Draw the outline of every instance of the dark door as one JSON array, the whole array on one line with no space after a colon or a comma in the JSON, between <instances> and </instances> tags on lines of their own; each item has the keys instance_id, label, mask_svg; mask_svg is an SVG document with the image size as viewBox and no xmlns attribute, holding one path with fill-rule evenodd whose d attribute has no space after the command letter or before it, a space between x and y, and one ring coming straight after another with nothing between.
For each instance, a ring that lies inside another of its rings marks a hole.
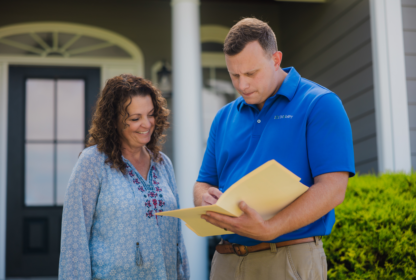
<instances>
[{"instance_id":1,"label":"dark door","mask_svg":"<svg viewBox=\"0 0 416 280\"><path fill-rule=\"evenodd\" d=\"M9 66L8 152L6 261L6 277L57 276L59 262L62 208L68 179L79 154L83 149L94 105L99 92L100 80L100 68Z\"/></svg>"}]
</instances>

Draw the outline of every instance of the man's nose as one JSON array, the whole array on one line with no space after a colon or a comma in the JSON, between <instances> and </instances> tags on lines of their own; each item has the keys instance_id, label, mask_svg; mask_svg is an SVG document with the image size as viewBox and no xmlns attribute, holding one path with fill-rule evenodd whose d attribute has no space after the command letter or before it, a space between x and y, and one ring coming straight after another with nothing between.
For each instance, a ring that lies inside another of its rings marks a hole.
<instances>
[{"instance_id":1,"label":"man's nose","mask_svg":"<svg viewBox=\"0 0 416 280\"><path fill-rule=\"evenodd\" d=\"M240 90L244 90L248 88L249 87L249 83L248 83L247 79L246 79L242 77L240 77L239 82L239 86Z\"/></svg>"}]
</instances>

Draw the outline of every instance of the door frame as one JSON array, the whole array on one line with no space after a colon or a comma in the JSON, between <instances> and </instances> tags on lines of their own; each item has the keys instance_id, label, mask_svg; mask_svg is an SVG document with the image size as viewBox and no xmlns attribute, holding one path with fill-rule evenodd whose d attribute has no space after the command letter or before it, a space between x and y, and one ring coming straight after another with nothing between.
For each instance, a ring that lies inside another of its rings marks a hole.
<instances>
[{"instance_id":1,"label":"door frame","mask_svg":"<svg viewBox=\"0 0 416 280\"><path fill-rule=\"evenodd\" d=\"M9 88L8 103L9 114L8 125L8 143L9 153L7 157L9 170L7 175L7 193L6 232L6 276L13 277L29 277L52 276L57 275L58 267L60 240L60 222L62 214L62 206L56 204L49 206L25 206L25 178L21 171L25 170L26 138L25 134L26 118L25 104L27 95L26 88L26 79L49 79L53 80L82 79L85 83L85 109L85 123L84 134L87 135L89 122L93 114L92 109L95 104L100 87L100 68L96 67L28 66L9 66L9 84L14 86ZM35 251L29 249L28 237L27 233L29 220L33 223L43 220L44 230L45 251ZM36 275L39 271L43 275ZM55 134L53 139L57 139Z\"/></svg>"},{"instance_id":2,"label":"door frame","mask_svg":"<svg viewBox=\"0 0 416 280\"><path fill-rule=\"evenodd\" d=\"M121 73L130 73L134 75L143 76L143 63L130 59L115 59L85 58L80 59L74 58L66 59L68 58L33 57L11 56L0 56L0 279L5 279L6 259L6 224L7 216L6 212L7 206L7 161L8 117L8 96L9 88L8 84L9 74L9 65L41 66L78 67L95 67L100 68L100 84L102 89L107 79Z\"/></svg>"}]
</instances>

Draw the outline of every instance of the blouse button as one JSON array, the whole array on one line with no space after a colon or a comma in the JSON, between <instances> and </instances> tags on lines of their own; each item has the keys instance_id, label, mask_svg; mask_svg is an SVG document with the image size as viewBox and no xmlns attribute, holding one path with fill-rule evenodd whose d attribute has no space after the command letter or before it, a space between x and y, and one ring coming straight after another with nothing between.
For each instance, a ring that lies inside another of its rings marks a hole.
<instances>
[{"instance_id":1,"label":"blouse button","mask_svg":"<svg viewBox=\"0 0 416 280\"><path fill-rule=\"evenodd\" d=\"M138 247L139 243L139 242L137 242L136 244Z\"/></svg>"},{"instance_id":2,"label":"blouse button","mask_svg":"<svg viewBox=\"0 0 416 280\"><path fill-rule=\"evenodd\" d=\"M259 119L258 118L257 123L261 123L261 120Z\"/></svg>"}]
</instances>

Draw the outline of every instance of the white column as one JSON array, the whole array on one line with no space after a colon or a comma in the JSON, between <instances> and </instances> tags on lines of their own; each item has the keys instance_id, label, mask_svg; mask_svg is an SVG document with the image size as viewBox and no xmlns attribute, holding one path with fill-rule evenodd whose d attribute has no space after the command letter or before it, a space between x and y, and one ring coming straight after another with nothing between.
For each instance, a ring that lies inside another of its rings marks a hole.
<instances>
[{"instance_id":1,"label":"white column","mask_svg":"<svg viewBox=\"0 0 416 280\"><path fill-rule=\"evenodd\" d=\"M376 116L377 140L379 172L392 171L399 171L410 172L411 168L411 155L409 133L408 106L407 99L406 78L404 54L401 4L401 0L370 0L371 27L375 104Z\"/></svg>"},{"instance_id":2,"label":"white column","mask_svg":"<svg viewBox=\"0 0 416 280\"><path fill-rule=\"evenodd\" d=\"M8 113L8 64L4 62L0 62L0 279L5 279L6 243L6 205L7 183L6 179L7 167L7 135Z\"/></svg>"},{"instance_id":3,"label":"white column","mask_svg":"<svg viewBox=\"0 0 416 280\"><path fill-rule=\"evenodd\" d=\"M193 186L197 178L202 159L202 136L201 97L202 81L200 39L199 0L172 0L172 25L173 59L172 67L173 83L173 115L174 165L179 192L181 208L193 207ZM191 279L199 280L207 279L208 274L207 267L208 252L206 238L198 237L183 224L183 232L191 270Z\"/></svg>"}]
</instances>

